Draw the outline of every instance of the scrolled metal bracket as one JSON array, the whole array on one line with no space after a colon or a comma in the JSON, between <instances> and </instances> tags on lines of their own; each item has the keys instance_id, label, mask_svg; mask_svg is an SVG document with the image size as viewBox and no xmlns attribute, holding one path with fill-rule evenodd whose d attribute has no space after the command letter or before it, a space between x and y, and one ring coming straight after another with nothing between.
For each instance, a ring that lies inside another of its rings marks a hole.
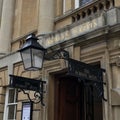
<instances>
[{"instance_id":1,"label":"scrolled metal bracket","mask_svg":"<svg viewBox=\"0 0 120 120\"><path fill-rule=\"evenodd\" d=\"M50 60L63 59L68 60L69 58L69 52L63 49L60 49L54 52L45 54L45 58L46 60Z\"/></svg>"},{"instance_id":2,"label":"scrolled metal bracket","mask_svg":"<svg viewBox=\"0 0 120 120\"><path fill-rule=\"evenodd\" d=\"M33 100L30 96L30 94L23 89L19 88L18 91L18 92L22 92L21 91L26 95L27 95L28 98L30 102L35 103L33 104L37 104L41 102L41 103L44 107L45 105L43 101L43 92L42 94L39 90L39 92L35 91L32 92L34 92L34 96Z\"/></svg>"},{"instance_id":3,"label":"scrolled metal bracket","mask_svg":"<svg viewBox=\"0 0 120 120\"><path fill-rule=\"evenodd\" d=\"M98 93L98 98L101 97L104 101L108 101L107 100L104 96L103 84L104 85L106 85L106 83L100 82L102 83L98 82L95 82L93 85L93 86L96 90Z\"/></svg>"},{"instance_id":4,"label":"scrolled metal bracket","mask_svg":"<svg viewBox=\"0 0 120 120\"><path fill-rule=\"evenodd\" d=\"M39 80L28 78L19 76L11 75L10 76L10 80L9 87L15 88L19 89L16 91L20 92L22 91L26 96L27 94L27 96L29 100L30 101L36 104L40 102L42 102L40 103L44 106L45 105L43 101L45 91L44 90L44 84L46 84L46 81L42 81L41 79ZM34 97L32 98L30 97L30 93L26 92L27 91L32 91L34 95Z\"/></svg>"}]
</instances>

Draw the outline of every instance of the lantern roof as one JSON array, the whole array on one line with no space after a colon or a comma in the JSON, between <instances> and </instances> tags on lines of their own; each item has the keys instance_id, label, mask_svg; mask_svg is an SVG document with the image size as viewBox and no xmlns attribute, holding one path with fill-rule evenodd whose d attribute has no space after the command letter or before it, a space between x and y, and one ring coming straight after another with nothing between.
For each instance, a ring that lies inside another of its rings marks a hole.
<instances>
[{"instance_id":1,"label":"lantern roof","mask_svg":"<svg viewBox=\"0 0 120 120\"><path fill-rule=\"evenodd\" d=\"M31 48L42 50L45 51L43 50L47 50L37 42L38 38L34 35L36 34L32 34L30 35L26 38L26 42L24 43L22 47L19 51L20 52L26 49Z\"/></svg>"}]
</instances>

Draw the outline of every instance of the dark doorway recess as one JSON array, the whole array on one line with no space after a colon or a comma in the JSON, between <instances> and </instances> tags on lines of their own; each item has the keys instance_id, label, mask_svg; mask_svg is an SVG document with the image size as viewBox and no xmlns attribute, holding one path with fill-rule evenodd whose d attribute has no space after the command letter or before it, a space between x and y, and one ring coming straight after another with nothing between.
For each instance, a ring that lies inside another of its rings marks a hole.
<instances>
[{"instance_id":1,"label":"dark doorway recess","mask_svg":"<svg viewBox=\"0 0 120 120\"><path fill-rule=\"evenodd\" d=\"M55 117L55 120L103 120L102 116L102 100L101 98L97 98L96 91L91 85L88 86L83 84L83 82L78 80L78 78L72 77L66 76L68 77L59 77L59 79L55 81L55 109L54 113Z\"/></svg>"}]
</instances>

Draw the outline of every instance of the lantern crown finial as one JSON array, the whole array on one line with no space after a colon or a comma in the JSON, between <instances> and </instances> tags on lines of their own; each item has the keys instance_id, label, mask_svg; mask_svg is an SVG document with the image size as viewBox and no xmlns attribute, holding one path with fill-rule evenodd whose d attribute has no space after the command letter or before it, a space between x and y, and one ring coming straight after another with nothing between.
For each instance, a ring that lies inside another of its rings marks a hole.
<instances>
[{"instance_id":1,"label":"lantern crown finial","mask_svg":"<svg viewBox=\"0 0 120 120\"><path fill-rule=\"evenodd\" d=\"M30 34L26 37L26 40L28 40L32 38L33 39L39 40L38 39L35 35L34 33Z\"/></svg>"},{"instance_id":2,"label":"lantern crown finial","mask_svg":"<svg viewBox=\"0 0 120 120\"><path fill-rule=\"evenodd\" d=\"M24 50L24 49L33 48L45 51L46 49L42 46L39 44L40 43L36 41L39 40L35 35L34 33L29 35L26 37L26 41L25 44L23 44L22 48L18 51L20 52Z\"/></svg>"}]
</instances>

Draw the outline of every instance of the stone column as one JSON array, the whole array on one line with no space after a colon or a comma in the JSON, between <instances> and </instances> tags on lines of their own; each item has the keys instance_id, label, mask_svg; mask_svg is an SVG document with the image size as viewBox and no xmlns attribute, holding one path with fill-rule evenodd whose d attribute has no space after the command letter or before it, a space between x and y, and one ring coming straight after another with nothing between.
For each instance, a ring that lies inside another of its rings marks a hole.
<instances>
[{"instance_id":1,"label":"stone column","mask_svg":"<svg viewBox=\"0 0 120 120\"><path fill-rule=\"evenodd\" d=\"M52 31L53 29L54 19L55 5L55 0L40 0L39 3L39 13L38 18L39 16L38 25L38 34L47 33Z\"/></svg>"},{"instance_id":2,"label":"stone column","mask_svg":"<svg viewBox=\"0 0 120 120\"><path fill-rule=\"evenodd\" d=\"M115 7L119 7L120 5L120 0L114 0Z\"/></svg>"},{"instance_id":3,"label":"stone column","mask_svg":"<svg viewBox=\"0 0 120 120\"><path fill-rule=\"evenodd\" d=\"M1 23L1 19L2 7L3 0L0 0L0 25Z\"/></svg>"},{"instance_id":4,"label":"stone column","mask_svg":"<svg viewBox=\"0 0 120 120\"><path fill-rule=\"evenodd\" d=\"M2 14L1 19L0 34L0 56L9 52L10 52L10 45L12 38L13 21L14 12L15 0L3 0Z\"/></svg>"}]
</instances>

